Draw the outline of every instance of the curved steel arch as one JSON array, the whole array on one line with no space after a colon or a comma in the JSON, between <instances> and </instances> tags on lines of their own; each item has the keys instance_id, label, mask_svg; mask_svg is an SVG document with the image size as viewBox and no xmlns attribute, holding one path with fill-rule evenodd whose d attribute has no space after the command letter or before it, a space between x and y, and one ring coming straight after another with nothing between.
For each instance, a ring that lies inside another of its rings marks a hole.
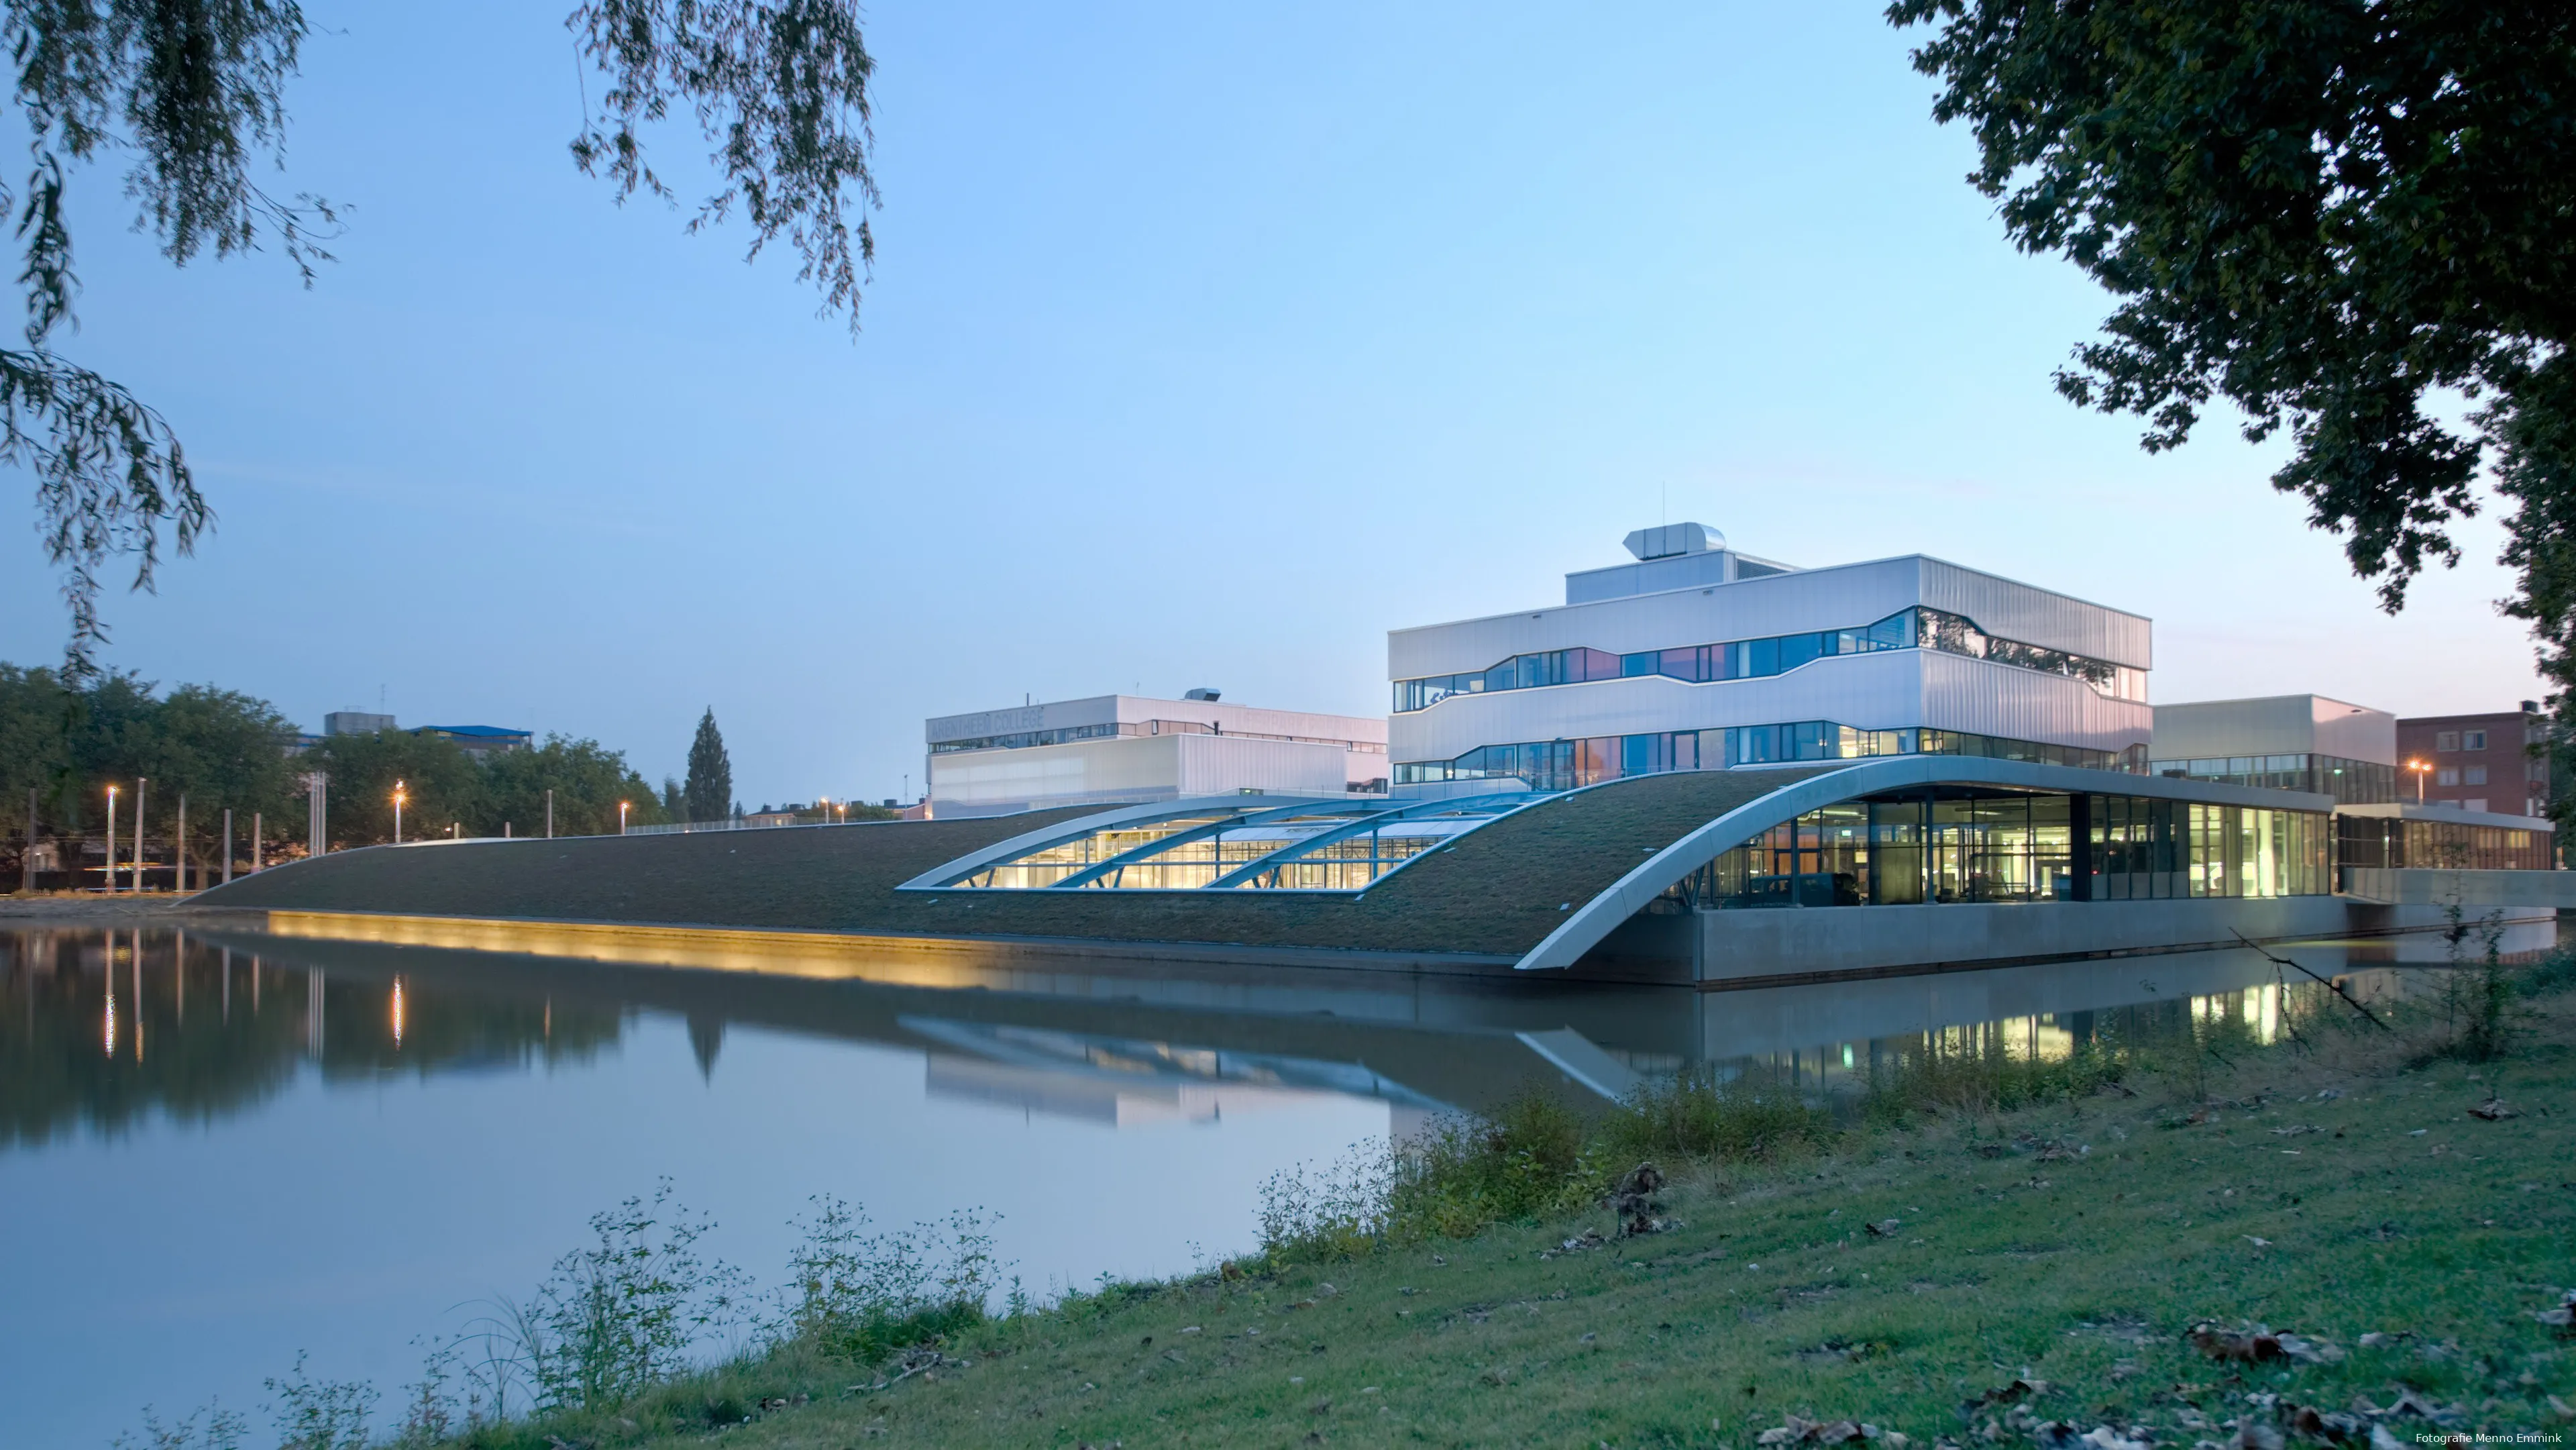
<instances>
[{"instance_id":1,"label":"curved steel arch","mask_svg":"<svg viewBox=\"0 0 2576 1450\"><path fill-rule=\"evenodd\" d=\"M1918 755L1867 760L1790 782L1699 827L1653 855L1583 905L1515 963L1517 970L1566 969L1652 900L1717 855L1795 817L1838 801L1914 786L1953 784L2165 798L2205 803L2330 812L2334 801L2328 796L1979 757Z\"/></svg>"},{"instance_id":2,"label":"curved steel arch","mask_svg":"<svg viewBox=\"0 0 2576 1450\"><path fill-rule=\"evenodd\" d=\"M896 890L950 889L965 877L1040 850L1064 844L1106 829L1228 809L1236 813L1229 826L1276 812L1310 810L1330 804L1351 803L1353 797L1272 797L1235 794L1155 802L1107 810L1069 819L1015 836L947 862L900 884Z\"/></svg>"},{"instance_id":3,"label":"curved steel arch","mask_svg":"<svg viewBox=\"0 0 2576 1450\"><path fill-rule=\"evenodd\" d=\"M1290 863L1320 848L1409 818L1459 811L1465 807L1508 800L1515 802L1514 809L1540 798L1523 793L1497 793L1422 801L1385 809L1291 843L1220 875L1206 889L1231 889ZM1498 810L1487 813L1487 822L1509 812Z\"/></svg>"}]
</instances>

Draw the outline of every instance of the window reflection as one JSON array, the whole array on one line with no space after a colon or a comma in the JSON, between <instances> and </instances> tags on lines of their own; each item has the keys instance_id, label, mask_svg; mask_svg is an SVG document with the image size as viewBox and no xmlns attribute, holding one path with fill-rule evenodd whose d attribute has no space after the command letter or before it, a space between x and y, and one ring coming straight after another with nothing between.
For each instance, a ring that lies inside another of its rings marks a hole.
<instances>
[{"instance_id":1,"label":"window reflection","mask_svg":"<svg viewBox=\"0 0 2576 1450\"><path fill-rule=\"evenodd\" d=\"M1931 649L2079 679L2116 699L2145 701L2147 672L2056 650L1988 636L1966 617L1918 605L1864 627L1657 650L1614 656L1589 648L1516 656L1484 671L1395 681L1393 709L1399 714L1423 709L1451 696L1625 677L1665 676L1693 683L1774 676L1826 657L1913 648Z\"/></svg>"},{"instance_id":2,"label":"window reflection","mask_svg":"<svg viewBox=\"0 0 2576 1450\"><path fill-rule=\"evenodd\" d=\"M1813 811L1720 854L1664 893L1665 909L1785 907L2316 895L2331 892L2331 822L2321 813L2132 798L1943 787L1857 799Z\"/></svg>"},{"instance_id":3,"label":"window reflection","mask_svg":"<svg viewBox=\"0 0 2576 1450\"><path fill-rule=\"evenodd\" d=\"M2342 804L2384 804L2398 801L2395 766L2320 754L2278 754L2274 755L2151 760L2149 770L2153 774L2275 789L2293 790L2329 795Z\"/></svg>"},{"instance_id":4,"label":"window reflection","mask_svg":"<svg viewBox=\"0 0 2576 1450\"><path fill-rule=\"evenodd\" d=\"M2117 753L1953 731L1922 729L1869 730L1820 721L1772 725L1482 746L1448 761L1397 762L1393 779L1398 785L1517 779L1536 792L1560 791L1628 776L1678 770L1711 770L1753 765L1816 762L1917 754L1957 755L2140 773L2146 763L2143 746Z\"/></svg>"}]
</instances>

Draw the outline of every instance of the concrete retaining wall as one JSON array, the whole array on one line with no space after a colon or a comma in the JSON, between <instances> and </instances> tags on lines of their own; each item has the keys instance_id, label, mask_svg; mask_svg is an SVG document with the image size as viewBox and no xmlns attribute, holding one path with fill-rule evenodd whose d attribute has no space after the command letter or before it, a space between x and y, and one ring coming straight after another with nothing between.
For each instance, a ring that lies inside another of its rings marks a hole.
<instances>
[{"instance_id":1,"label":"concrete retaining wall","mask_svg":"<svg viewBox=\"0 0 2576 1450\"><path fill-rule=\"evenodd\" d=\"M1697 913L1700 933L1699 979L1709 981L1810 976L1946 964L2236 944L2236 932L2256 941L2339 935L2354 929L2347 901L2334 895L2262 899L2192 899L2118 902L1974 904L1725 910Z\"/></svg>"}]
</instances>

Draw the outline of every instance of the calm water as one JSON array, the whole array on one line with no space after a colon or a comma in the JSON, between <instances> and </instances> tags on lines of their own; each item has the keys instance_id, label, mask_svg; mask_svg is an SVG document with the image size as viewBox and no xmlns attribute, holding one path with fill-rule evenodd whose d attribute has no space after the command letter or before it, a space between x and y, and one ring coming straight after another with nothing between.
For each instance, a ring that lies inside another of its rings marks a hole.
<instances>
[{"instance_id":1,"label":"calm water","mask_svg":"<svg viewBox=\"0 0 2576 1450\"><path fill-rule=\"evenodd\" d=\"M673 966L172 930L91 927L0 934L0 1255L0 1360L21 1388L10 1414L29 1444L104 1445L149 1403L175 1415L209 1400L256 1411L262 1382L308 1350L316 1376L371 1379L391 1397L421 1362L415 1338L455 1330L489 1295L526 1295L597 1211L668 1176L683 1201L715 1215L714 1251L775 1283L793 1237L786 1224L818 1192L857 1201L884 1227L978 1206L997 1215L1000 1253L1033 1288L1174 1272L1252 1242L1258 1184L1267 1174L1536 1084L1579 1097L1694 1062L1769 1062L1828 1092L1864 1073L1872 1055L1932 1030L1982 1029L2046 1053L2120 1015L2269 1011L2275 970L2249 953L2221 952L1725 993L1504 983L1315 969L1206 969L1082 960L983 969L930 955ZM2293 951L2320 972L2361 972L2443 956L2438 941L2410 939ZM2532 928L2507 947L2546 946L2549 929Z\"/></svg>"}]
</instances>

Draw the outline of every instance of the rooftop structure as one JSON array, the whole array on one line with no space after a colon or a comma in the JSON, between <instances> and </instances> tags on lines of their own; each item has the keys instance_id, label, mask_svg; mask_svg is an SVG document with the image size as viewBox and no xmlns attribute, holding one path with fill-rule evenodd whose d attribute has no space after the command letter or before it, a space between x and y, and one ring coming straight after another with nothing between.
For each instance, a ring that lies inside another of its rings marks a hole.
<instances>
[{"instance_id":1,"label":"rooftop structure","mask_svg":"<svg viewBox=\"0 0 2576 1450\"><path fill-rule=\"evenodd\" d=\"M1397 792L1559 791L1638 774L1914 754L1961 755L2143 771L2152 720L2146 700L2152 629L2149 619L1920 555L1812 570L1738 554L1704 524L1637 530L1625 541L1637 562L1567 575L1565 605L1390 632L1388 650L1393 699L1388 741Z\"/></svg>"},{"instance_id":2,"label":"rooftop structure","mask_svg":"<svg viewBox=\"0 0 2576 1450\"><path fill-rule=\"evenodd\" d=\"M1114 694L926 720L928 812L935 817L985 815L1062 805L1152 802L1248 793L1305 797L1377 793L1387 788L1386 723L1379 719L1271 709L1223 702L1217 689L1201 688L1178 700Z\"/></svg>"},{"instance_id":3,"label":"rooftop structure","mask_svg":"<svg viewBox=\"0 0 2576 1450\"><path fill-rule=\"evenodd\" d=\"M2397 801L2397 720L2389 713L2344 701L2308 694L2156 705L2149 768L2154 774L2329 795L2340 804L2376 804Z\"/></svg>"}]
</instances>

